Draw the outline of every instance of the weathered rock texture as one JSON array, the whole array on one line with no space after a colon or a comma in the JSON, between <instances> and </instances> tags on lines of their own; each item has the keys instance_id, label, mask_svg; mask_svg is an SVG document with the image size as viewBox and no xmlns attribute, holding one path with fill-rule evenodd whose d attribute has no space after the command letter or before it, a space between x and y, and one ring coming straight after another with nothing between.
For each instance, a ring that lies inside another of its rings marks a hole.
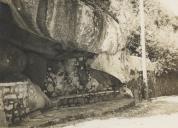
<instances>
[{"instance_id":1,"label":"weathered rock texture","mask_svg":"<svg viewBox=\"0 0 178 128\"><path fill-rule=\"evenodd\" d=\"M136 24L137 21L132 19L130 15L135 15L134 11L130 7L132 8L130 1L125 2L123 1L108 0L102 1L88 0L90 1L82 0L34 0L19 0L15 1L9 0L7 2L11 8L13 16L19 27L37 35L43 37L53 40L62 45L66 52L73 50L79 50L94 53L98 56L94 58L90 58L91 62L87 61L88 57L81 53L80 57L68 60L64 55L64 66L59 66L60 70L64 69L64 74L60 80L60 76L56 75L58 80L57 79L54 85L54 78L50 76L50 79L45 89L43 86L43 82L47 67L45 67L46 60L42 60L43 57L39 57L40 61L36 55L32 56L27 53L27 64L25 70L25 74L35 83L41 86L43 90L49 90L52 92L57 89L62 94L80 93L88 90L104 90L113 84L110 80L110 84L105 87L100 85L95 78L94 78L89 74L88 67L105 72L117 78L121 83L129 80L129 72L127 64L127 55L125 47L127 42L127 37ZM39 51L43 51L45 49L40 48L40 45L34 45L38 48L39 46ZM123 12L126 8L130 12L128 13ZM132 26L128 28L127 24L132 24ZM71 56L76 53L71 51ZM49 46L48 44L43 46Z\"/></svg>"},{"instance_id":2,"label":"weathered rock texture","mask_svg":"<svg viewBox=\"0 0 178 128\"><path fill-rule=\"evenodd\" d=\"M124 43L121 37L122 31L121 33L119 21L114 15L117 15L117 8L112 6L116 5L114 4L119 4L119 2L111 0L98 2L94 1L64 0L49 0L45 1L41 0L26 0L28 1L20 0L12 1L13 4L18 11L18 14L22 17L24 21L31 31L32 31L43 36L47 36L51 38L60 42L63 41L65 46L68 47L73 46L77 48L86 50L92 52L98 53L103 52L107 52L111 54L116 53L118 47L123 48ZM107 9L111 9L111 12L116 12L111 16ZM17 21L21 27L20 23L21 22ZM104 6L103 8L100 6Z\"/></svg>"},{"instance_id":3,"label":"weathered rock texture","mask_svg":"<svg viewBox=\"0 0 178 128\"><path fill-rule=\"evenodd\" d=\"M130 0L125 1L109 0L102 1L90 0L51 0L19 0L13 1L9 0L12 11L18 25L22 28L39 35L47 37L58 42L62 42L62 45L67 49L71 48L73 49L77 49L93 53L99 54L99 55L93 65L93 68L106 72L118 78L123 82L128 81L128 74L126 58L126 53L124 49L126 45L127 41L127 37L130 31L135 29L137 25L137 19L131 18L136 14L132 8L133 8ZM99 66L99 63L107 64ZM129 12L125 12L126 8Z\"/></svg>"}]
</instances>

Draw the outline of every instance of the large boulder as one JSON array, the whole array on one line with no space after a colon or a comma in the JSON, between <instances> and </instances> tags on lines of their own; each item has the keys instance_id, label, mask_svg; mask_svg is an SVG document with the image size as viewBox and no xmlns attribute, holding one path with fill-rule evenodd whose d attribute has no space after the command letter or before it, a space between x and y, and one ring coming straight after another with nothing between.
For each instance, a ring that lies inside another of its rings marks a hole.
<instances>
[{"instance_id":1,"label":"large boulder","mask_svg":"<svg viewBox=\"0 0 178 128\"><path fill-rule=\"evenodd\" d=\"M43 93L41 89L38 85L34 84L29 80L28 81L28 87L29 91L27 95L28 95L28 103L29 107L28 105L30 111L34 111L40 109L48 108L51 104L51 102L47 96Z\"/></svg>"},{"instance_id":2,"label":"large boulder","mask_svg":"<svg viewBox=\"0 0 178 128\"><path fill-rule=\"evenodd\" d=\"M102 69L95 63L95 68L103 71L115 76L117 78L122 79L122 81L127 81L127 76L123 76L120 74L124 73L128 74L126 68L126 61L121 62L120 60L123 56L125 60L126 60L127 55L122 56L126 52L125 48L127 43L127 39L131 31L135 30L138 27L137 18L132 18L137 15L133 10L131 0L124 1L108 0L69 0L18 0L14 1L12 0L8 0L9 6L11 7L14 18L19 26L24 29L31 32L50 39L57 41L59 43L63 42L62 44L66 49L71 48L93 53L99 54L96 61L101 60L99 63L107 63ZM111 69L113 63L116 68ZM112 59L106 59L107 57ZM121 64L121 66L116 66ZM124 11L127 10L127 12Z\"/></svg>"},{"instance_id":3,"label":"large boulder","mask_svg":"<svg viewBox=\"0 0 178 128\"><path fill-rule=\"evenodd\" d=\"M14 16L20 15L25 23L29 30L42 36L46 36L60 42L62 41L66 47L74 46L74 47L88 51L98 53L103 52L116 53L118 48L123 48L125 43L122 40L121 36L122 34L119 23L111 16L109 12L103 10L101 5L97 5L96 1L92 1L93 3L91 4L86 1L82 0L83 1L77 0L46 0L48 1L40 0L18 0L12 1L11 6L15 7L13 12L19 11L16 15L14 12ZM108 9L112 8L112 11L116 11L116 8L113 7L113 0L106 0L106 5L102 0L100 4L107 6L104 8ZM20 21L16 19L19 26L23 27ZM98 7L95 7L95 2Z\"/></svg>"}]
</instances>

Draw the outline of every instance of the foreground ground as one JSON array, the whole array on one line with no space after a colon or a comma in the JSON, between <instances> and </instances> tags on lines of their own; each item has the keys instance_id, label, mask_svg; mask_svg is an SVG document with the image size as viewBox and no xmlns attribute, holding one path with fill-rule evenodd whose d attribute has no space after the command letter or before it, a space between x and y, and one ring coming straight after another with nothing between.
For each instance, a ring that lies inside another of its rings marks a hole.
<instances>
[{"instance_id":1,"label":"foreground ground","mask_svg":"<svg viewBox=\"0 0 178 128\"><path fill-rule=\"evenodd\" d=\"M157 128L169 128L169 127L173 128L177 128L178 124L178 96L171 96L169 97L162 97L154 99L152 101L147 103L147 102L136 105L138 106L133 107L130 109L113 115L113 114L103 118L88 119L87 121L73 122L69 124L65 125L56 125L52 127L56 128L60 127L67 128L120 128L152 128L150 127Z\"/></svg>"},{"instance_id":2,"label":"foreground ground","mask_svg":"<svg viewBox=\"0 0 178 128\"><path fill-rule=\"evenodd\" d=\"M19 124L15 124L17 128L22 127L49 127L52 125L58 125L69 124L69 123L74 121L85 120L89 118L107 117L108 115L112 115L121 111L123 111L135 105L134 99L129 98L125 98L121 96L117 96L116 98L111 100L98 102L89 104L84 104L80 106L62 107L55 107L42 112L43 111L37 111L32 113ZM62 126L56 126L57 128Z\"/></svg>"}]
</instances>

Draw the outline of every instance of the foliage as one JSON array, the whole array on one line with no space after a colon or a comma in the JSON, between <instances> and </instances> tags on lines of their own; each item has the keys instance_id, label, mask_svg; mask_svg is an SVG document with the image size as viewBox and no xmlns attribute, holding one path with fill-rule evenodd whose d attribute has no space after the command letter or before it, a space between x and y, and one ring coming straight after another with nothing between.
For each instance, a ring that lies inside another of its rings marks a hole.
<instances>
[{"instance_id":1,"label":"foliage","mask_svg":"<svg viewBox=\"0 0 178 128\"><path fill-rule=\"evenodd\" d=\"M166 73L168 72L176 69L176 59L178 59L177 53L178 53L177 47L176 44L178 42L178 38L177 34L178 34L177 30L178 28L176 24L177 24L178 20L176 17L169 14L162 8L158 2L154 2L151 0L147 0L149 1L145 1L145 11L146 31L146 44L147 56L152 62L156 62L157 64L156 74ZM127 48L130 54L133 55L137 56L141 56L140 37L140 28L138 27L136 31L132 31L130 35L127 40ZM139 3L133 2L134 4L138 4Z\"/></svg>"}]
</instances>

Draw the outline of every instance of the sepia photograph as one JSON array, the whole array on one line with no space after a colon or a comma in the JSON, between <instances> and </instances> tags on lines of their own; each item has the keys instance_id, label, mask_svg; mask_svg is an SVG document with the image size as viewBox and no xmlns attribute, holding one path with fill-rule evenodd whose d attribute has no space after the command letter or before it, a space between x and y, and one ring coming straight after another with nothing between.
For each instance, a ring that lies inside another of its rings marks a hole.
<instances>
[{"instance_id":1,"label":"sepia photograph","mask_svg":"<svg viewBox=\"0 0 178 128\"><path fill-rule=\"evenodd\" d=\"M178 0L0 0L0 128L178 128Z\"/></svg>"}]
</instances>

